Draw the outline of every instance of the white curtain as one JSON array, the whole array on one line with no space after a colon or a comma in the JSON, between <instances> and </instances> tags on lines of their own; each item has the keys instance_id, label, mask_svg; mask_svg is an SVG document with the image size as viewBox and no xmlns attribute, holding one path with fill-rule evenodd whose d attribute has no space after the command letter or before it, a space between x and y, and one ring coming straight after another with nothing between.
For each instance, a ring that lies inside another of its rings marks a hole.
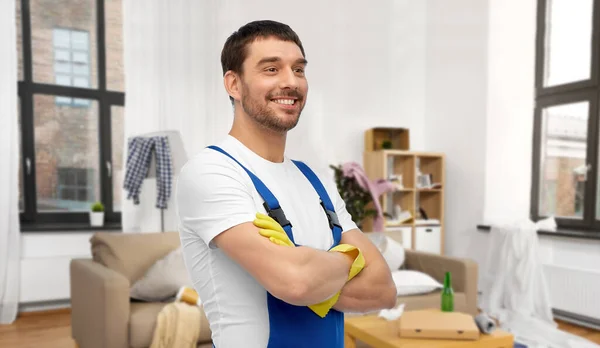
<instances>
[{"instance_id":1,"label":"white curtain","mask_svg":"<svg viewBox=\"0 0 600 348\"><path fill-rule=\"evenodd\" d=\"M18 184L19 146L17 100L17 60L16 39L15 0L0 1L0 157L3 163L0 167L0 324L9 324L15 320L18 312L20 273L20 235L18 201Z\"/></svg>"},{"instance_id":2,"label":"white curtain","mask_svg":"<svg viewBox=\"0 0 600 348\"><path fill-rule=\"evenodd\" d=\"M218 105L224 107L225 97L220 104L215 102L216 86L212 85L219 58L209 52L211 39L210 28L210 16L204 9L205 1L167 1L153 0L147 1L125 0L123 4L125 89L126 101L124 131L126 144L129 137L160 131L173 130L180 132L187 155L192 155L227 132L231 121L230 112L216 109ZM146 179L142 184L139 206L127 199L123 203L122 223L124 232L155 232L161 230L161 211L155 207L156 195L156 179ZM176 231L173 193L164 212L164 231Z\"/></svg>"}]
</instances>

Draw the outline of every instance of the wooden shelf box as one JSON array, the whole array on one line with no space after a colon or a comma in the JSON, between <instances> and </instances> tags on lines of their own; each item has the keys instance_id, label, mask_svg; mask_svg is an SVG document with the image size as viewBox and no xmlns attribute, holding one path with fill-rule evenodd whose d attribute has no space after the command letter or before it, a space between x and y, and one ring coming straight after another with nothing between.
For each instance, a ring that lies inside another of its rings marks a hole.
<instances>
[{"instance_id":1,"label":"wooden shelf box","mask_svg":"<svg viewBox=\"0 0 600 348\"><path fill-rule=\"evenodd\" d=\"M408 211L413 218L401 221L385 218L386 233L395 240L401 241L405 248L443 254L444 234L444 201L445 179L445 155L441 153L434 153L403 150L375 150L363 152L363 167L371 180L388 179L392 176L401 177L401 184L396 191L385 194L380 198L380 203L385 212L394 217L394 207L398 204L402 211ZM417 172L426 175L430 175L431 183L437 186L420 187ZM370 224L364 224L365 232L369 232ZM420 213L421 208L425 213L427 220Z\"/></svg>"},{"instance_id":2,"label":"wooden shelf box","mask_svg":"<svg viewBox=\"0 0 600 348\"><path fill-rule=\"evenodd\" d=\"M376 127L368 130L365 133L364 143L365 147L365 151L374 151L383 149L382 145L384 141L391 141L391 149L396 150L410 150L410 145L409 130L405 128Z\"/></svg>"}]
</instances>

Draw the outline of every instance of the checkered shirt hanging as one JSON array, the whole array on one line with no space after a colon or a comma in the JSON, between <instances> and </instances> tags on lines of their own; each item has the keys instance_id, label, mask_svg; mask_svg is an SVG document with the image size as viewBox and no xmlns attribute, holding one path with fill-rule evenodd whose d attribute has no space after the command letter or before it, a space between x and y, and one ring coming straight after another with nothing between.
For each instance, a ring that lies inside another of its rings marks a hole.
<instances>
[{"instance_id":1,"label":"checkered shirt hanging","mask_svg":"<svg viewBox=\"0 0 600 348\"><path fill-rule=\"evenodd\" d=\"M163 136L157 136L153 137L133 137L128 140L128 153L126 165L126 170L124 182L124 189L128 191L127 199L132 199L135 204L139 204L139 196L143 181L147 177L153 153L155 153L156 164L157 196L156 207L163 209L167 208L167 202L170 198L172 187L172 168L169 143L167 137Z\"/></svg>"}]
</instances>

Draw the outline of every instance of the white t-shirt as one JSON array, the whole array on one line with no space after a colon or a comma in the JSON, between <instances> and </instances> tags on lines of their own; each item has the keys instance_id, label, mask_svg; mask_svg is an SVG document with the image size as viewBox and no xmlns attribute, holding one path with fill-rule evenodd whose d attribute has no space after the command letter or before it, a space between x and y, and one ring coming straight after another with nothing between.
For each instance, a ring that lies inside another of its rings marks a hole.
<instances>
[{"instance_id":1,"label":"white t-shirt","mask_svg":"<svg viewBox=\"0 0 600 348\"><path fill-rule=\"evenodd\" d=\"M212 331L212 338L216 348L266 348L269 337L269 322L265 289L246 271L210 242L220 233L234 226L254 220L256 212L266 213L263 200L256 190L249 176L240 165L222 153L206 148L189 160L182 169L177 182L176 197L180 236L183 248L184 259L192 280L202 302ZM332 246L333 238L326 215L320 204L320 198L308 180L287 156L282 163L273 163L257 155L232 136L227 136L218 146L230 154L261 180L278 200L287 218L293 225L293 234L296 244L327 251ZM343 232L357 228L350 216L332 178L315 172L328 192L335 209Z\"/></svg>"}]
</instances>

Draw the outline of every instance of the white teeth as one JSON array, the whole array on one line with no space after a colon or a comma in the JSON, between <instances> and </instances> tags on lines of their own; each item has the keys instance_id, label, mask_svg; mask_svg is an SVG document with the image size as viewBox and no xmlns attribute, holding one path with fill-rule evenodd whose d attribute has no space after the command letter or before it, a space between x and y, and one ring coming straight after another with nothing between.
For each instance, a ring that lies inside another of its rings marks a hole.
<instances>
[{"instance_id":1,"label":"white teeth","mask_svg":"<svg viewBox=\"0 0 600 348\"><path fill-rule=\"evenodd\" d=\"M275 99L274 102L281 104L292 105L294 104L294 100L292 99Z\"/></svg>"}]
</instances>

